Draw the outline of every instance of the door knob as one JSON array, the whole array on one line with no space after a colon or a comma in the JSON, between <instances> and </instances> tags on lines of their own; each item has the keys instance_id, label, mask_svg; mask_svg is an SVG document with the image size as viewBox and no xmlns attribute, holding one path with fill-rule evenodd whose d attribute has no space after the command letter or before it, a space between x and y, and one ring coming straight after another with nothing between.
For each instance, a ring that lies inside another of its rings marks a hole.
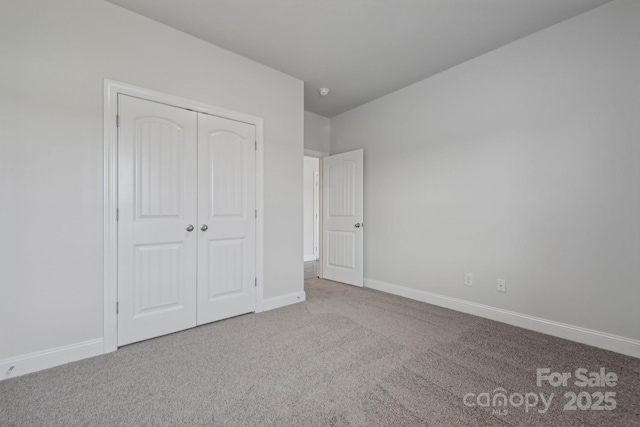
<instances>
[{"instance_id":1,"label":"door knob","mask_svg":"<svg viewBox=\"0 0 640 427\"><path fill-rule=\"evenodd\" d=\"M208 226L205 224L203 224L200 228L203 232L208 230Z\"/></svg>"},{"instance_id":2,"label":"door knob","mask_svg":"<svg viewBox=\"0 0 640 427\"><path fill-rule=\"evenodd\" d=\"M194 230L194 226L190 224L186 227L186 229L189 233L190 232Z\"/></svg>"},{"instance_id":3,"label":"door knob","mask_svg":"<svg viewBox=\"0 0 640 427\"><path fill-rule=\"evenodd\" d=\"M354 226L356 227L354 228L360 228L361 226L361 224L360 223L356 223Z\"/></svg>"}]
</instances>

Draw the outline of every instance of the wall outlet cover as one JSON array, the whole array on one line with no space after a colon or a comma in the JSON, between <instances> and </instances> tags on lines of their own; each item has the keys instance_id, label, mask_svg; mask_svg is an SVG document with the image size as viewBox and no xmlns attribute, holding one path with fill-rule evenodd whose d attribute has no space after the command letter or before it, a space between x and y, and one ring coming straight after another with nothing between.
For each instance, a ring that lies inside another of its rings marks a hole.
<instances>
[{"instance_id":1,"label":"wall outlet cover","mask_svg":"<svg viewBox=\"0 0 640 427\"><path fill-rule=\"evenodd\" d=\"M469 273L465 273L464 281L464 285L467 286L472 286L473 284L473 275Z\"/></svg>"}]
</instances>

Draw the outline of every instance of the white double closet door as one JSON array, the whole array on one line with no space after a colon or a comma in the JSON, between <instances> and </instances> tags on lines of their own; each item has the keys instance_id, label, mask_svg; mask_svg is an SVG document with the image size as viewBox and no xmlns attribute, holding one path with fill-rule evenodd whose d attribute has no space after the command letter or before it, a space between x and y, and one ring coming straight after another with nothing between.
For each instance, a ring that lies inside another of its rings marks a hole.
<instances>
[{"instance_id":1,"label":"white double closet door","mask_svg":"<svg viewBox=\"0 0 640 427\"><path fill-rule=\"evenodd\" d=\"M118 134L118 346L182 330L206 323L254 311L256 307L255 268L256 235L255 204L255 126L240 122L119 94L118 101L119 128Z\"/></svg>"}]
</instances>

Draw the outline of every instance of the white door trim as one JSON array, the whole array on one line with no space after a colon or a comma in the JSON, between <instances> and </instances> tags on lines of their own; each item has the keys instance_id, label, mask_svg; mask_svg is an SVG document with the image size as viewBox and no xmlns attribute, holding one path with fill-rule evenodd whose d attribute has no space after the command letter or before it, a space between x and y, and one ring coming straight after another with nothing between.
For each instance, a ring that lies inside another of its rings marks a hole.
<instances>
[{"instance_id":1,"label":"white door trim","mask_svg":"<svg viewBox=\"0 0 640 427\"><path fill-rule=\"evenodd\" d=\"M116 211L118 198L117 191L118 166L117 149L117 134L116 117L118 109L117 94L127 95L238 121L254 125L256 129L257 148L256 157L256 204L257 210L256 233L256 267L257 285L256 312L263 312L263 247L264 217L263 168L264 150L263 119L187 99L105 79L104 84L104 329L103 352L107 353L117 350L117 315L116 311L117 295L117 226Z\"/></svg>"},{"instance_id":2,"label":"white door trim","mask_svg":"<svg viewBox=\"0 0 640 427\"><path fill-rule=\"evenodd\" d=\"M304 156L319 158L321 159L321 158L329 156L329 153L304 148Z\"/></svg>"}]
</instances>

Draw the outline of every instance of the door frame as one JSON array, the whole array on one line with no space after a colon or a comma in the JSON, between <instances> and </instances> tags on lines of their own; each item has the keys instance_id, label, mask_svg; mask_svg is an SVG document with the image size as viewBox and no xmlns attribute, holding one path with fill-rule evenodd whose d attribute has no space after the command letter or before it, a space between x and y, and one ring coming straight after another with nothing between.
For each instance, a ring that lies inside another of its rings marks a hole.
<instances>
[{"instance_id":1,"label":"door frame","mask_svg":"<svg viewBox=\"0 0 640 427\"><path fill-rule=\"evenodd\" d=\"M257 211L256 230L256 313L263 311L264 229L264 194L263 181L264 169L263 165L264 155L264 119L195 101L106 79L104 79L104 136L104 278L104 322L103 353L117 351L117 317L116 306L117 302L118 252L116 209L118 205L118 133L117 128L118 94L126 95L221 117L254 125L256 130L256 207Z\"/></svg>"}]
</instances>

